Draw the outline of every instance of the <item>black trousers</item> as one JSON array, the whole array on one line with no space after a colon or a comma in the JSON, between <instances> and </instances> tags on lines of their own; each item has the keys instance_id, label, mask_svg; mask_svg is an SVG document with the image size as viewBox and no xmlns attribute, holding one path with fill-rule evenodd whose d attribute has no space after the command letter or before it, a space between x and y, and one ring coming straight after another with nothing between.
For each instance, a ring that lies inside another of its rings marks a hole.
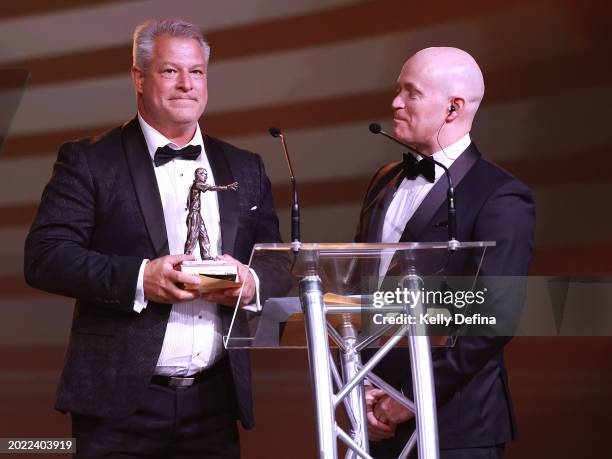
<instances>
[{"instance_id":1,"label":"black trousers","mask_svg":"<svg viewBox=\"0 0 612 459\"><path fill-rule=\"evenodd\" d=\"M504 455L505 444L488 447L453 449L440 449L439 454L440 459L502 459ZM396 459L402 451L403 447L393 447L385 442L370 442L370 454L375 459ZM417 459L416 444L409 457L411 459Z\"/></svg>"},{"instance_id":2,"label":"black trousers","mask_svg":"<svg viewBox=\"0 0 612 459\"><path fill-rule=\"evenodd\" d=\"M370 454L375 459L396 459L404 448L406 442L416 427L414 419L410 421L397 426L396 436L388 440L377 442L370 442ZM439 454L440 459L503 459L505 448L505 444L498 444L485 447L471 448L445 449L440 449ZM417 447L416 444L408 458L410 459L417 459Z\"/></svg>"},{"instance_id":3,"label":"black trousers","mask_svg":"<svg viewBox=\"0 0 612 459\"><path fill-rule=\"evenodd\" d=\"M72 414L72 428L76 443L77 452L75 457L85 459L118 458L195 458L218 459L240 458L240 452L234 387L229 366L225 359L213 367L200 382L188 388L179 389L150 384L143 402L139 409L129 417L118 419L99 418Z\"/></svg>"}]
</instances>

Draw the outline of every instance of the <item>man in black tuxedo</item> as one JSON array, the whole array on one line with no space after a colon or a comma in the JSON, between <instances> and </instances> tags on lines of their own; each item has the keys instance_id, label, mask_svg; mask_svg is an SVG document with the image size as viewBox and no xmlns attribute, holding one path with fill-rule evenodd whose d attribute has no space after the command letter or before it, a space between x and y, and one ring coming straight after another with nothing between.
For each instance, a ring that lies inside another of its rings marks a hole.
<instances>
[{"instance_id":1,"label":"man in black tuxedo","mask_svg":"<svg viewBox=\"0 0 612 459\"><path fill-rule=\"evenodd\" d=\"M255 272L245 267L255 242L280 242L278 220L272 203L271 187L260 157L202 133L198 121L207 103L207 71L209 48L197 26L178 20L144 22L135 30L132 75L139 112L134 119L97 137L63 144L25 246L25 274L28 284L46 291L77 298L71 336L55 408L71 413L78 457L240 457L236 418L248 429L253 426L249 356L243 351L223 349L222 337L228 330L239 288L200 296L193 290L184 289L184 284L198 284L200 279L177 271L178 264L195 256L182 254L187 233L185 201L197 167L206 169L210 186L238 182L238 190L202 194L202 216L209 234L211 254L238 266L240 280L244 283L241 304L258 303L257 278L271 273Z\"/></svg>"},{"instance_id":2,"label":"man in black tuxedo","mask_svg":"<svg viewBox=\"0 0 612 459\"><path fill-rule=\"evenodd\" d=\"M526 276L531 257L535 218L533 200L527 187L502 169L482 158L469 135L474 117L484 94L484 80L478 65L468 53L455 48L429 48L420 51L406 61L398 78L397 93L392 104L394 115L394 134L404 142L449 167L454 180L457 210L457 239L461 241L496 241L497 246L487 250L479 276ZM505 444L517 436L502 349L510 338L498 336L459 336L454 347L437 348L432 351L441 458L486 458L503 456ZM406 154L403 162L390 164L380 169L371 181L363 203L356 241L416 242L447 241L447 212L446 197L447 183L439 166L429 171L416 163L419 159ZM371 387L366 394L371 452L375 458L397 458L414 427L413 414L382 391ZM376 368L376 373L407 394L412 394L409 352L403 348L391 352ZM446 266L445 275L475 274L479 259L459 250ZM508 314L515 317L520 310L519 297ZM510 292L500 290L492 293L499 295Z\"/></svg>"}]
</instances>

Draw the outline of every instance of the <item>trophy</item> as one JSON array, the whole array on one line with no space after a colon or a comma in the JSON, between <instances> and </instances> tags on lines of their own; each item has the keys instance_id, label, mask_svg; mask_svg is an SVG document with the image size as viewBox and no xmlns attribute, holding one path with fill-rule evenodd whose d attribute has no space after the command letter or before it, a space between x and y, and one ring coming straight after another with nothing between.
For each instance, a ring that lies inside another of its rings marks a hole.
<instances>
[{"instance_id":1,"label":"trophy","mask_svg":"<svg viewBox=\"0 0 612 459\"><path fill-rule=\"evenodd\" d=\"M207 192L228 191L236 191L238 187L238 182L234 182L228 185L220 186L214 186L206 183L207 177L207 171L203 168L196 168L194 182L190 187L187 199L187 205L188 213L186 221L187 227L187 237L184 250L184 254L192 254L198 244L200 249L201 261L186 261L181 264L181 271L193 275L200 275L201 283L198 287L185 283L185 289L197 289L202 293L239 287L237 266L222 260L218 260L211 256L210 247L210 242L205 224L201 214L201 194Z\"/></svg>"}]
</instances>

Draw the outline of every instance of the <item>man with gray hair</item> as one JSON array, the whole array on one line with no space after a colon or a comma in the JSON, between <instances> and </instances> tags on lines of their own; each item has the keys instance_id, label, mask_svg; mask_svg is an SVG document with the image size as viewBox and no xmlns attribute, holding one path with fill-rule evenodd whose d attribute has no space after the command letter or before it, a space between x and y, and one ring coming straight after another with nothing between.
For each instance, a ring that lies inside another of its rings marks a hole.
<instances>
[{"instance_id":1,"label":"man with gray hair","mask_svg":"<svg viewBox=\"0 0 612 459\"><path fill-rule=\"evenodd\" d=\"M397 80L397 92L392 102L394 136L449 168L455 187L457 214L456 238L461 241L496 241L496 246L488 249L481 265L480 257L458 250L439 274L446 276L470 275L479 271L480 276L526 276L531 258L535 220L533 199L527 187L505 171L483 158L469 136L473 121L484 95L484 80L479 66L471 55L457 48L441 47L421 50L406 61ZM440 457L444 459L497 458L503 456L505 444L517 436L502 350L511 338L503 336L459 336L452 347L437 348L432 352L439 431ZM407 153L402 162L386 165L376 173L364 198L356 240L360 242L428 242L447 241L447 184L441 167L424 167L426 162ZM366 393L368 425L371 453L376 459L397 458L415 427L414 414L383 391L372 387ZM406 394L413 392L408 349L394 349L377 366L374 371ZM518 302L511 305L520 309Z\"/></svg>"},{"instance_id":2,"label":"man with gray hair","mask_svg":"<svg viewBox=\"0 0 612 459\"><path fill-rule=\"evenodd\" d=\"M52 177L43 194L38 212L26 241L24 270L27 282L34 287L77 299L70 341L55 408L71 413L78 458L125 457L239 457L240 451L236 419L240 419L245 429L253 426L249 356L243 351L223 349L222 336L227 333L240 288L200 295L193 289L185 289L185 284L200 284L199 276L186 275L177 269L181 262L199 257L182 253L187 235L185 203L196 169L205 169L209 186L236 182L240 185L234 193L203 193L201 203L202 217L208 231L211 255L236 265L243 287L239 306L258 301L257 275L246 267L254 243L281 241L269 183L261 158L201 132L198 121L207 103L207 73L210 50L197 26L178 20L148 21L135 28L132 75L138 112L132 120L99 136L66 143L61 147ZM284 267L277 263L258 275L274 275Z\"/></svg>"}]
</instances>

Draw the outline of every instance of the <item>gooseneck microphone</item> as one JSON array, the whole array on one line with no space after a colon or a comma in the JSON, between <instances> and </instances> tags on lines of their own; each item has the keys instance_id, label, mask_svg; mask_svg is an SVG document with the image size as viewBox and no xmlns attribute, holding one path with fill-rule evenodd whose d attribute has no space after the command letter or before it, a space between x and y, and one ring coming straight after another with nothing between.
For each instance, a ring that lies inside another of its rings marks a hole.
<instances>
[{"instance_id":1,"label":"gooseneck microphone","mask_svg":"<svg viewBox=\"0 0 612 459\"><path fill-rule=\"evenodd\" d=\"M292 165L284 136L279 128L271 127L268 132L274 137L281 139L282 144L286 161L288 166L290 179L293 190L293 204L291 210L291 228L292 250L296 253L300 246L300 216L298 200L298 192Z\"/></svg>"},{"instance_id":2,"label":"gooseneck microphone","mask_svg":"<svg viewBox=\"0 0 612 459\"><path fill-rule=\"evenodd\" d=\"M378 123L373 123L369 125L369 130L374 134L381 134L408 149L409 152L419 156L424 160L429 161L441 167L444 171L448 181L447 199L448 211L448 230L449 248L454 251L457 247L456 230L457 225L456 218L456 212L454 190L452 178L448 169L445 165L435 160L433 157L425 155L409 145L401 141L392 135L384 131Z\"/></svg>"}]
</instances>

